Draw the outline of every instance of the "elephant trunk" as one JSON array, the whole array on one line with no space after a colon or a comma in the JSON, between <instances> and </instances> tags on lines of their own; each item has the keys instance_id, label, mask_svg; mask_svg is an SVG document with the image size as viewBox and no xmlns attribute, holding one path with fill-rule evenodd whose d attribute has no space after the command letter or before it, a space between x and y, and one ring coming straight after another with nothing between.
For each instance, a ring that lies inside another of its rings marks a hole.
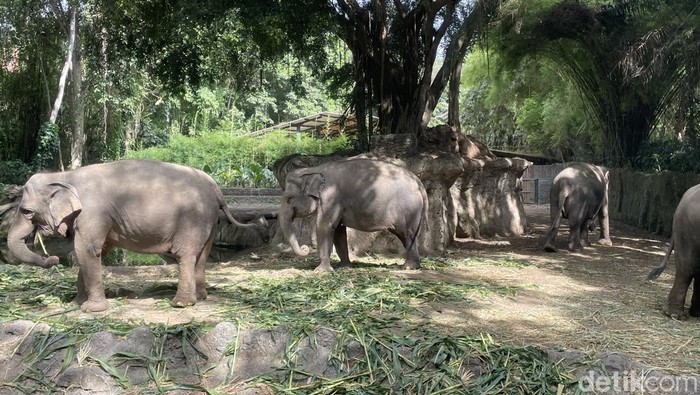
<instances>
[{"instance_id":1,"label":"elephant trunk","mask_svg":"<svg viewBox=\"0 0 700 395\"><path fill-rule=\"evenodd\" d=\"M293 213L290 207L286 207L283 203L278 219L280 227L286 239L292 248L295 254L299 256L307 256L310 251L309 247L305 244L300 246L292 225L294 217Z\"/></svg>"},{"instance_id":2,"label":"elephant trunk","mask_svg":"<svg viewBox=\"0 0 700 395\"><path fill-rule=\"evenodd\" d=\"M22 218L18 214L8 233L7 244L10 251L19 261L44 268L48 268L57 265L59 260L56 256L51 256L45 259L40 255L35 253L28 248L25 242L25 239L30 236L34 229L34 225L26 219Z\"/></svg>"}]
</instances>

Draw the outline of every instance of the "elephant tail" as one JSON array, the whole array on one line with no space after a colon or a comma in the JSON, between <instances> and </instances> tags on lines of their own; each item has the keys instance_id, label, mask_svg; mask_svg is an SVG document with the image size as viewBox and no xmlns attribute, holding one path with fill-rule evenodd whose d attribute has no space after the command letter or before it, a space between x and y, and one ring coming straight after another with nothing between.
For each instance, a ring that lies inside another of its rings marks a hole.
<instances>
[{"instance_id":1,"label":"elephant tail","mask_svg":"<svg viewBox=\"0 0 700 395\"><path fill-rule=\"evenodd\" d=\"M230 223L238 227L245 228L259 228L262 224L254 222L252 223L242 223L236 220L231 213L224 199L223 193L217 188L216 190L218 202L219 202L219 207L224 213Z\"/></svg>"},{"instance_id":2,"label":"elephant tail","mask_svg":"<svg viewBox=\"0 0 700 395\"><path fill-rule=\"evenodd\" d=\"M666 269L671 254L674 249L674 239L672 238L670 245L663 261L662 265L652 270L647 276L647 280L653 280L659 277L662 272Z\"/></svg>"}]
</instances>

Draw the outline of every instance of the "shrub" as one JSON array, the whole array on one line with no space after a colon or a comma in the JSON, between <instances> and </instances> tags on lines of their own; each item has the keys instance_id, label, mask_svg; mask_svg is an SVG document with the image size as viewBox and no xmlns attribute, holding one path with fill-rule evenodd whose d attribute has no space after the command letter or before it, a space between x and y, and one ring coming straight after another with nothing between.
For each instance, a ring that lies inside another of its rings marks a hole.
<instances>
[{"instance_id":1,"label":"shrub","mask_svg":"<svg viewBox=\"0 0 700 395\"><path fill-rule=\"evenodd\" d=\"M342 135L334 140L318 139L304 134L292 135L284 131L274 131L261 138L249 136L233 136L228 133L209 131L193 137L173 135L165 146L149 148L130 152L127 156L131 158L142 158L182 164L203 170L212 176L221 187L276 187L277 183L269 167L276 160L292 153L313 154L325 154L352 147L348 136Z\"/></svg>"},{"instance_id":2,"label":"shrub","mask_svg":"<svg viewBox=\"0 0 700 395\"><path fill-rule=\"evenodd\" d=\"M8 184L23 185L33 173L32 167L20 160L12 160L10 161L0 162L0 184Z\"/></svg>"}]
</instances>

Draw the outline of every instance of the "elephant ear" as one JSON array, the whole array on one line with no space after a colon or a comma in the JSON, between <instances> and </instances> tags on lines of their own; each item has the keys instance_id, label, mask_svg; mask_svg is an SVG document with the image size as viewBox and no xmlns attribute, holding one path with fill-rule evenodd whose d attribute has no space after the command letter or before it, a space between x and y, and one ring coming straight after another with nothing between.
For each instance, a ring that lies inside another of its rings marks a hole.
<instances>
[{"instance_id":1,"label":"elephant ear","mask_svg":"<svg viewBox=\"0 0 700 395\"><path fill-rule=\"evenodd\" d=\"M61 183L54 183L49 185L58 187L55 191L51 193L49 200L49 209L53 227L59 235L66 237L70 226L77 215L82 209L82 205L79 199L77 192L73 186Z\"/></svg>"},{"instance_id":2,"label":"elephant ear","mask_svg":"<svg viewBox=\"0 0 700 395\"><path fill-rule=\"evenodd\" d=\"M325 185L325 179L321 173L305 174L304 177L304 185L303 189L304 194L320 200L321 192Z\"/></svg>"}]
</instances>

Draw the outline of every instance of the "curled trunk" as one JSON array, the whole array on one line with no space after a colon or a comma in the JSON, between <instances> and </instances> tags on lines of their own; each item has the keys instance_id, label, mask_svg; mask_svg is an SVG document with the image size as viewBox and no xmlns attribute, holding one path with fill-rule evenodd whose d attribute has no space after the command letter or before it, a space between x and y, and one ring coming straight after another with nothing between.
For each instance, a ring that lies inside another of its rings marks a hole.
<instances>
[{"instance_id":1,"label":"curled trunk","mask_svg":"<svg viewBox=\"0 0 700 395\"><path fill-rule=\"evenodd\" d=\"M30 236L34 229L34 225L29 221L23 218L17 217L8 234L7 244L10 251L16 258L22 262L41 267L47 268L58 264L58 258L54 256L49 257L45 259L40 255L30 250L24 240Z\"/></svg>"},{"instance_id":2,"label":"curled trunk","mask_svg":"<svg viewBox=\"0 0 700 395\"><path fill-rule=\"evenodd\" d=\"M305 245L300 246L296 235L294 231L292 223L294 218L293 214L288 213L291 211L283 206L279 214L278 220L280 227L286 239L292 248L295 254L301 256L307 256L310 251L309 247Z\"/></svg>"}]
</instances>

